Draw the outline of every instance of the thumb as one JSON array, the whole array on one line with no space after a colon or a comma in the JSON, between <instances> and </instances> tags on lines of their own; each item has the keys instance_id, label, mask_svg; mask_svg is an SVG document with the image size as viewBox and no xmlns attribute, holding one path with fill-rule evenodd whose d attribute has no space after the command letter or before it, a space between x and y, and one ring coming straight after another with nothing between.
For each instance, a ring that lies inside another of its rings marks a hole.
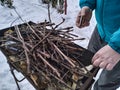
<instances>
[{"instance_id":1,"label":"thumb","mask_svg":"<svg viewBox=\"0 0 120 90\"><path fill-rule=\"evenodd\" d=\"M85 16L86 12L87 11L83 8L82 7L80 15L83 16Z\"/></svg>"}]
</instances>

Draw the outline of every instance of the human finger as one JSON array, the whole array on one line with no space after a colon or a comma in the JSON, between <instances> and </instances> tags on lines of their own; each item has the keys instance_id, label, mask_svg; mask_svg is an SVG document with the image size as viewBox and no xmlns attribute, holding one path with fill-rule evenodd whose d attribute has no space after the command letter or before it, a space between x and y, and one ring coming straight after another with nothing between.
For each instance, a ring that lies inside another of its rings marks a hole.
<instances>
[{"instance_id":1,"label":"human finger","mask_svg":"<svg viewBox=\"0 0 120 90\"><path fill-rule=\"evenodd\" d=\"M89 26L90 22L89 24L89 20L88 20L84 17L82 17L82 20L80 20L78 27L81 28L88 26Z\"/></svg>"},{"instance_id":2,"label":"human finger","mask_svg":"<svg viewBox=\"0 0 120 90\"><path fill-rule=\"evenodd\" d=\"M80 28L80 25L82 21L81 11L80 11L77 16L76 22L76 26Z\"/></svg>"},{"instance_id":3,"label":"human finger","mask_svg":"<svg viewBox=\"0 0 120 90\"><path fill-rule=\"evenodd\" d=\"M99 67L105 69L108 63L106 61L102 61L99 65Z\"/></svg>"},{"instance_id":4,"label":"human finger","mask_svg":"<svg viewBox=\"0 0 120 90\"><path fill-rule=\"evenodd\" d=\"M83 20L81 24L81 26L85 27L83 26L89 26L89 24L90 24L88 20Z\"/></svg>"},{"instance_id":5,"label":"human finger","mask_svg":"<svg viewBox=\"0 0 120 90\"><path fill-rule=\"evenodd\" d=\"M115 65L110 63L108 64L107 65L105 69L108 70L112 70L114 66Z\"/></svg>"},{"instance_id":6,"label":"human finger","mask_svg":"<svg viewBox=\"0 0 120 90\"><path fill-rule=\"evenodd\" d=\"M81 16L77 16L76 22L76 26L80 28L81 26L82 21L81 20L82 17Z\"/></svg>"},{"instance_id":7,"label":"human finger","mask_svg":"<svg viewBox=\"0 0 120 90\"><path fill-rule=\"evenodd\" d=\"M102 61L99 57L98 59L96 59L93 63L94 66L98 67Z\"/></svg>"},{"instance_id":8,"label":"human finger","mask_svg":"<svg viewBox=\"0 0 120 90\"><path fill-rule=\"evenodd\" d=\"M92 63L101 56L97 53L92 57Z\"/></svg>"}]
</instances>

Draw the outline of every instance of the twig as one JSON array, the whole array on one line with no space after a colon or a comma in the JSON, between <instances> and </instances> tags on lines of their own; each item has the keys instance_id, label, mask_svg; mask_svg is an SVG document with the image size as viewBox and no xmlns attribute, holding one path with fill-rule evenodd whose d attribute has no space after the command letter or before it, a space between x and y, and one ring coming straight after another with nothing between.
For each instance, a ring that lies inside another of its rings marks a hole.
<instances>
[{"instance_id":1,"label":"twig","mask_svg":"<svg viewBox=\"0 0 120 90\"><path fill-rule=\"evenodd\" d=\"M26 56L27 62L27 69L28 75L30 72L30 62L27 51L29 51L26 46L24 42L24 40L19 30L18 26L15 26L16 32L20 41L22 42L24 50Z\"/></svg>"},{"instance_id":2,"label":"twig","mask_svg":"<svg viewBox=\"0 0 120 90\"><path fill-rule=\"evenodd\" d=\"M63 18L62 17L62 22L55 26L54 29L58 28L63 22L64 24L65 19Z\"/></svg>"},{"instance_id":3,"label":"twig","mask_svg":"<svg viewBox=\"0 0 120 90\"><path fill-rule=\"evenodd\" d=\"M48 14L49 22L51 23L52 22L50 12L50 3L48 3Z\"/></svg>"},{"instance_id":4,"label":"twig","mask_svg":"<svg viewBox=\"0 0 120 90\"><path fill-rule=\"evenodd\" d=\"M56 73L59 78L60 76L60 74L57 69L55 69L51 64L50 66L50 62L49 64L40 54L37 55L50 67L53 71L54 72Z\"/></svg>"},{"instance_id":5,"label":"twig","mask_svg":"<svg viewBox=\"0 0 120 90\"><path fill-rule=\"evenodd\" d=\"M69 58L64 54L63 54L59 48L54 44L52 43L56 50L63 55L64 58L74 67L75 67L75 63L74 65L71 61L73 61L73 60Z\"/></svg>"}]
</instances>

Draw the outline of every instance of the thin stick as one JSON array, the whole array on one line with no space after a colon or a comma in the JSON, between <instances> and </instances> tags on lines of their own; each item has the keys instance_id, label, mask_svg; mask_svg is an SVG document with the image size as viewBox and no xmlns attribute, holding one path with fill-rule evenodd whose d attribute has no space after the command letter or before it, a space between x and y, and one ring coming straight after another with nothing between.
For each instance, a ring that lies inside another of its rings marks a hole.
<instances>
[{"instance_id":1,"label":"thin stick","mask_svg":"<svg viewBox=\"0 0 120 90\"><path fill-rule=\"evenodd\" d=\"M71 61L73 61L73 60L67 57L56 45L52 43L56 50L63 55L64 58L74 67L75 67L75 63L74 65Z\"/></svg>"},{"instance_id":2,"label":"thin stick","mask_svg":"<svg viewBox=\"0 0 120 90\"><path fill-rule=\"evenodd\" d=\"M51 65L49 65L51 64L46 61L48 60L45 60L40 54L36 54L47 64L53 71L54 72L56 73L59 78L60 76L60 74L57 69L56 69Z\"/></svg>"},{"instance_id":3,"label":"thin stick","mask_svg":"<svg viewBox=\"0 0 120 90\"><path fill-rule=\"evenodd\" d=\"M24 40L19 30L18 26L15 26L16 32L18 36L18 39L22 42L25 54L27 61L27 69L28 75L30 72L30 62L27 51L29 51L26 46L24 42Z\"/></svg>"}]
</instances>

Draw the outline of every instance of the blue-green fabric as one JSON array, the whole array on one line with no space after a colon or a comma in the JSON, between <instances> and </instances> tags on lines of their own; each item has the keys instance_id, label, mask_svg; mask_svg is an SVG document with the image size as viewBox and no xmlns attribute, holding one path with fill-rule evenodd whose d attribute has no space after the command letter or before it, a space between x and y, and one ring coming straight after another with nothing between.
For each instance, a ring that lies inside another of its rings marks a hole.
<instances>
[{"instance_id":1,"label":"blue-green fabric","mask_svg":"<svg viewBox=\"0 0 120 90\"><path fill-rule=\"evenodd\" d=\"M97 22L98 31L102 39L106 41L113 49L119 53L120 53L120 0L80 0L80 4L81 8L85 6L87 6L91 8L93 11L95 8L95 14Z\"/></svg>"}]
</instances>

